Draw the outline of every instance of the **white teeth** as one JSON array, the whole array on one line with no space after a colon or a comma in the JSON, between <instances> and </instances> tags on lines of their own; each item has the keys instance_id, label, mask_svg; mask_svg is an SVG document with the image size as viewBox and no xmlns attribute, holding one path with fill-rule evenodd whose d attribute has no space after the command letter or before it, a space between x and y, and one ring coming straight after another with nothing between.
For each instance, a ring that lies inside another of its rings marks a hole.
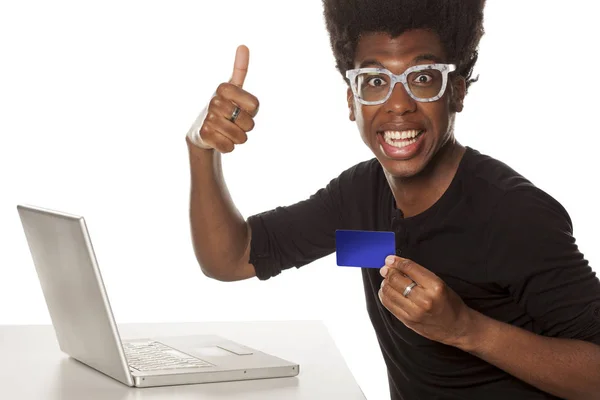
<instances>
[{"instance_id":1,"label":"white teeth","mask_svg":"<svg viewBox=\"0 0 600 400\"><path fill-rule=\"evenodd\" d=\"M384 134L384 138L386 141L391 140L397 140L412 139L416 137L420 131L418 130L407 130L402 132L398 131L385 131Z\"/></svg>"},{"instance_id":2,"label":"white teeth","mask_svg":"<svg viewBox=\"0 0 600 400\"><path fill-rule=\"evenodd\" d=\"M415 143L417 140L418 139L414 138L410 140L394 141L391 139L385 138L385 142L393 147L402 148L411 144Z\"/></svg>"},{"instance_id":3,"label":"white teeth","mask_svg":"<svg viewBox=\"0 0 600 400\"><path fill-rule=\"evenodd\" d=\"M402 132L398 131L385 131L383 136L386 143L390 145L398 148L402 148L409 145L414 143L417 141L416 137L420 131L418 130L407 130Z\"/></svg>"}]
</instances>

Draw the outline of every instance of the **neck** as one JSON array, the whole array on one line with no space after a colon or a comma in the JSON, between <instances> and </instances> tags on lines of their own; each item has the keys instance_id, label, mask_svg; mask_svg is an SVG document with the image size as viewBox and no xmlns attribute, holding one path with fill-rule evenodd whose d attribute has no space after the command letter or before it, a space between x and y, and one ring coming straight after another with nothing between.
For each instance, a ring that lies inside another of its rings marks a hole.
<instances>
[{"instance_id":1,"label":"neck","mask_svg":"<svg viewBox=\"0 0 600 400\"><path fill-rule=\"evenodd\" d=\"M398 178L386 173L386 177L396 201L396 205L398 209L402 210L405 218L420 214L429 208L439 200L448 188L454 177L461 159L466 149L455 140L449 140L437 153L420 173L410 178Z\"/></svg>"}]
</instances>

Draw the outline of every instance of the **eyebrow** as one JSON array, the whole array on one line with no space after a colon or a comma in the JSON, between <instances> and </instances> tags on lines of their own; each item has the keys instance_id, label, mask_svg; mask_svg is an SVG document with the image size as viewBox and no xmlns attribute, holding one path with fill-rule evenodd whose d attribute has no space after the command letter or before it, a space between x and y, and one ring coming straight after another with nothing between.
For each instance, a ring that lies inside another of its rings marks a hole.
<instances>
[{"instance_id":1,"label":"eyebrow","mask_svg":"<svg viewBox=\"0 0 600 400\"><path fill-rule=\"evenodd\" d=\"M428 53L419 55L412 60L411 64L416 64L422 61L432 61L436 63L440 63L442 62L441 58L433 54ZM381 62L375 59L367 59L362 61L358 68L364 68L368 66L372 66L374 65L378 66L382 68L386 68Z\"/></svg>"}]
</instances>

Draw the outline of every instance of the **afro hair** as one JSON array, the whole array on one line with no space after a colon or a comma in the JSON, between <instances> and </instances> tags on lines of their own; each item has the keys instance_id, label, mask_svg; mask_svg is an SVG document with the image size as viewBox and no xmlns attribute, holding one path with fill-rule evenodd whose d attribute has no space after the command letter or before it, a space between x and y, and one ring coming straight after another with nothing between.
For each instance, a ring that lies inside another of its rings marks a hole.
<instances>
[{"instance_id":1,"label":"afro hair","mask_svg":"<svg viewBox=\"0 0 600 400\"><path fill-rule=\"evenodd\" d=\"M323 0L325 22L336 63L336 67L345 79L345 72L353 67L356 48L361 35L368 33L386 33L394 38L411 29L429 29L439 36L450 62L457 65L456 73L465 78L467 90L471 83L477 80L471 78L473 68L477 60L479 42L484 33L483 24L483 10L486 0Z\"/></svg>"}]
</instances>

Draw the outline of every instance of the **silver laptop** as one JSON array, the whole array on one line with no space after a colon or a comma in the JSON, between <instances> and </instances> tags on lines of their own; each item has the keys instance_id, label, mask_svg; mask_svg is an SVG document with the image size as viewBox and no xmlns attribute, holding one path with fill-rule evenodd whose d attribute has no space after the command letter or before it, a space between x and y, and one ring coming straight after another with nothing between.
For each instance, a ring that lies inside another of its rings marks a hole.
<instances>
[{"instance_id":1,"label":"silver laptop","mask_svg":"<svg viewBox=\"0 0 600 400\"><path fill-rule=\"evenodd\" d=\"M86 225L83 217L31 206L17 205L18 210L33 260L61 350L75 359L129 386L136 387L145 387L243 380L296 376L299 372L299 365L214 335L185 336L155 339L148 338L131 340L121 340L111 309Z\"/></svg>"}]
</instances>

